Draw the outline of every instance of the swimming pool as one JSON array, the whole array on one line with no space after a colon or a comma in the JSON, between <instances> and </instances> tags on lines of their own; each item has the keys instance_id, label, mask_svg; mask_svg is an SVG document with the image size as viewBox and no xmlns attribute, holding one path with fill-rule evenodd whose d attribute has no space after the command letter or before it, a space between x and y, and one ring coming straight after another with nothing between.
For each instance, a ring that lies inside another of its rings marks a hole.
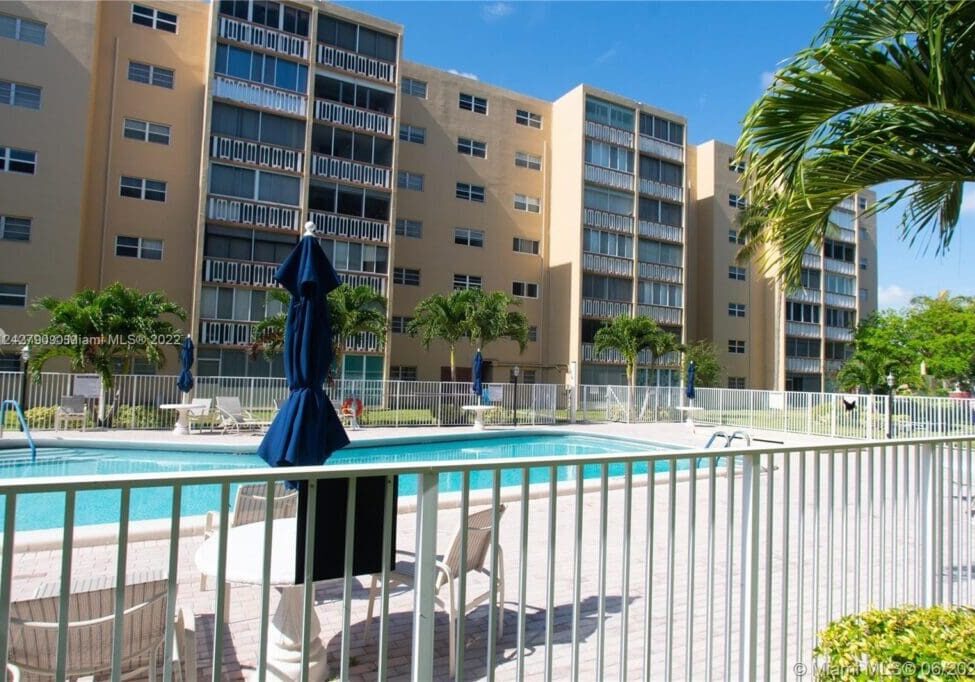
<instances>
[{"instance_id":1,"label":"swimming pool","mask_svg":"<svg viewBox=\"0 0 975 682\"><path fill-rule=\"evenodd\" d=\"M383 444L355 443L333 454L326 465L561 456L645 452L680 449L670 445L605 437L570 434L526 434L491 437L444 439ZM224 452L143 448L88 447L66 448L39 448L36 463L31 463L28 449L0 449L0 479L39 477L64 477L109 474L158 473L161 479L174 472L258 468L267 466L252 450ZM19 496L17 503L16 530L35 530L57 528L63 524L64 496L60 493L39 493ZM119 490L80 491L76 498L75 524L82 525L118 522ZM133 490L130 499L130 517L132 521L169 518L172 502L171 488L160 487ZM182 516L198 515L219 508L219 485L197 485L183 487L181 506ZM441 492L459 491L461 487L462 474L440 474ZM471 489L487 489L492 485L491 472L471 472ZM417 485L416 476L400 476L399 496L415 495ZM521 469L502 471L501 486L519 485L523 479ZM549 481L549 468L530 469L529 480L532 484ZM558 467L558 480L574 478L574 467ZM599 477L599 466L584 466L584 478ZM610 466L610 475L623 475L624 465ZM647 473L647 463L637 463L634 468L635 473Z\"/></svg>"}]
</instances>

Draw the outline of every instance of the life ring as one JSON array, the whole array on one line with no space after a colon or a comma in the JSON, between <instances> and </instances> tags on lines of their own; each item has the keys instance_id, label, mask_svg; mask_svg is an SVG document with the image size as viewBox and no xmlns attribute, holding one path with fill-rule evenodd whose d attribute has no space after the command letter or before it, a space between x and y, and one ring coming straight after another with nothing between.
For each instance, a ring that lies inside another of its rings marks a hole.
<instances>
[{"instance_id":1,"label":"life ring","mask_svg":"<svg viewBox=\"0 0 975 682\"><path fill-rule=\"evenodd\" d=\"M363 411L363 404L361 400L357 398L353 399L348 397L342 404L341 409L342 415L353 415L357 418L361 416Z\"/></svg>"}]
</instances>

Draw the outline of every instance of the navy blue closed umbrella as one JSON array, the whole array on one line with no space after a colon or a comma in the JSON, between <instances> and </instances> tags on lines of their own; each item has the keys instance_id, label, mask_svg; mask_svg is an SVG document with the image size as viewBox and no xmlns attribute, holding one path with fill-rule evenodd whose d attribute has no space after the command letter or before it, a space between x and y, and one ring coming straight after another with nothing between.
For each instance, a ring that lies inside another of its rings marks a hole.
<instances>
[{"instance_id":1,"label":"navy blue closed umbrella","mask_svg":"<svg viewBox=\"0 0 975 682\"><path fill-rule=\"evenodd\" d=\"M181 369L177 379L177 385L180 391L184 393L191 391L194 386L194 379L191 370L194 360L194 345L190 336L188 334L181 345L180 354L180 363Z\"/></svg>"},{"instance_id":2,"label":"navy blue closed umbrella","mask_svg":"<svg viewBox=\"0 0 975 682\"><path fill-rule=\"evenodd\" d=\"M479 397L483 397L482 375L483 369L483 359L480 349L478 349L475 354L472 365L472 392Z\"/></svg>"},{"instance_id":3,"label":"navy blue closed umbrella","mask_svg":"<svg viewBox=\"0 0 975 682\"><path fill-rule=\"evenodd\" d=\"M687 373L686 395L689 400L693 400L695 397L695 381L696 367L694 362L690 361L688 364Z\"/></svg>"},{"instance_id":4,"label":"navy blue closed umbrella","mask_svg":"<svg viewBox=\"0 0 975 682\"><path fill-rule=\"evenodd\" d=\"M326 295L341 284L327 257L314 237L314 232L306 227L305 234L293 251L278 268L275 278L292 296L286 322L284 344L284 367L290 390L290 394L280 408L259 447L258 454L272 467L321 465L331 454L349 443L348 437L330 401L324 393L323 384L333 360L331 325Z\"/></svg>"}]
</instances>

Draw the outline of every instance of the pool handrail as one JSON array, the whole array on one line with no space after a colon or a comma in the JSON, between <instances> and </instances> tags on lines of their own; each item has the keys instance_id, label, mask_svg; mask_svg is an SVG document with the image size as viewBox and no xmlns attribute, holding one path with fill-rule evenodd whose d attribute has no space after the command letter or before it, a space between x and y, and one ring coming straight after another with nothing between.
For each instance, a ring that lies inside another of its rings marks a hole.
<instances>
[{"instance_id":1,"label":"pool handrail","mask_svg":"<svg viewBox=\"0 0 975 682\"><path fill-rule=\"evenodd\" d=\"M10 406L14 409L23 432L28 442L31 453L31 462L36 463L36 446L30 432L30 430L20 404L17 400L8 399L0 402L0 437L2 437L4 429L6 412Z\"/></svg>"}]
</instances>

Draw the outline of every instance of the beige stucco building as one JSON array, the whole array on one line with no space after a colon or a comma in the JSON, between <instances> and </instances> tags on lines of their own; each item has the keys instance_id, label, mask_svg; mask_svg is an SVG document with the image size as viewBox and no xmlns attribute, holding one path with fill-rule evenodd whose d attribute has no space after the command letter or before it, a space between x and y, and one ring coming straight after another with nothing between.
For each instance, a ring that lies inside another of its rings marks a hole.
<instances>
[{"instance_id":1,"label":"beige stucco building","mask_svg":"<svg viewBox=\"0 0 975 682\"><path fill-rule=\"evenodd\" d=\"M389 298L390 335L384 349L372 337L357 338L343 368L346 378L442 379L448 375L448 349L436 342L427 350L404 332L417 303L428 295L473 286L515 295L532 328L524 353L512 342L494 342L484 350L490 379L506 381L517 364L525 381L615 383L624 380L620 359L593 353L593 334L606 319L635 313L650 316L682 341L709 337L720 347L728 383L750 387L819 388L844 351L851 321L876 307L875 224L859 218L857 197L827 255L808 254L822 277L807 290L787 295L746 265L746 278L728 279L737 245L729 242L738 176L727 166L731 148L716 142L690 147L684 117L582 84L552 103L402 59L404 27L329 2L6 2L0 9L0 146L5 158L0 180L0 324L7 334L27 333L44 324L44 316L26 314L29 301L120 281L140 289L161 289L187 309L201 374L260 376L281 374L280 360L249 359L244 351L257 321L275 312L273 272L310 219L343 281L371 286ZM673 354L640 371L640 382L679 383L679 356ZM17 369L18 346L0 348L0 369ZM457 352L460 378L466 378L473 349L462 343ZM815 298L819 314L790 305ZM744 306L744 317L729 314L731 304ZM814 358L811 345L794 339L821 340Z\"/></svg>"}]
</instances>

